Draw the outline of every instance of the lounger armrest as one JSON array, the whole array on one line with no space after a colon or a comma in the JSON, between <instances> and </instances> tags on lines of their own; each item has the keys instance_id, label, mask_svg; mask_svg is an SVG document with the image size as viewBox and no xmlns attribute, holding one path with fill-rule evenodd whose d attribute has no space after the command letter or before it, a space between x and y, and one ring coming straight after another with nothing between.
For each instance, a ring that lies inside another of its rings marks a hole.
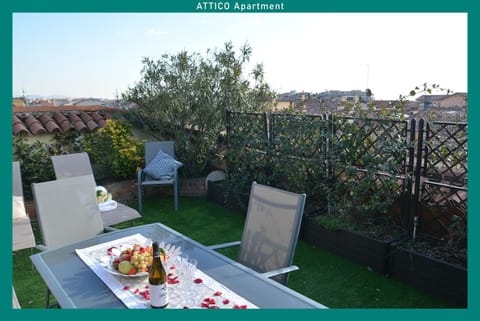
<instances>
[{"instance_id":1,"label":"lounger armrest","mask_svg":"<svg viewBox=\"0 0 480 321\"><path fill-rule=\"evenodd\" d=\"M299 270L299 267L294 265L286 267L263 273L261 274L264 276L270 278L279 275L288 273L294 271Z\"/></svg>"},{"instance_id":2,"label":"lounger armrest","mask_svg":"<svg viewBox=\"0 0 480 321\"><path fill-rule=\"evenodd\" d=\"M206 247L213 250L216 250L230 247L237 246L238 246L242 243L239 241L234 241L236 242L232 242L220 244L210 246Z\"/></svg>"}]
</instances>

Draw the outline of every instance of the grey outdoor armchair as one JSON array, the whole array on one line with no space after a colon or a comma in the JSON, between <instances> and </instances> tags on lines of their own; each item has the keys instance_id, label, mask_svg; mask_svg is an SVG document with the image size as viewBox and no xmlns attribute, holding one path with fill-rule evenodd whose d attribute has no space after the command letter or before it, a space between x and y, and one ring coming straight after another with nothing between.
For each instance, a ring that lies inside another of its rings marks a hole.
<instances>
[{"instance_id":1,"label":"grey outdoor armchair","mask_svg":"<svg viewBox=\"0 0 480 321\"><path fill-rule=\"evenodd\" d=\"M12 211L12 249L14 251L27 248L32 248L36 246L33 230L31 224L30 218L26 212L25 207L21 174L20 165L18 161L14 161L12 165L12 196L13 200Z\"/></svg>"},{"instance_id":2,"label":"grey outdoor armchair","mask_svg":"<svg viewBox=\"0 0 480 321\"><path fill-rule=\"evenodd\" d=\"M283 284L288 284L288 273L300 269L296 266L292 265L304 210L306 195L294 193L263 185L252 182L247 214L241 241L210 246L211 249L218 249L232 246L240 245L237 261Z\"/></svg>"},{"instance_id":3,"label":"grey outdoor armchair","mask_svg":"<svg viewBox=\"0 0 480 321\"><path fill-rule=\"evenodd\" d=\"M174 147L174 141L151 141L145 143L144 149L145 151L145 168L138 171L137 178L138 209L142 213L142 195L144 187L161 186L172 186L173 190L174 204L175 211L178 211L178 168L184 165L183 164L175 160ZM163 154L167 158L160 159Z\"/></svg>"},{"instance_id":4,"label":"grey outdoor armchair","mask_svg":"<svg viewBox=\"0 0 480 321\"><path fill-rule=\"evenodd\" d=\"M95 188L96 184L90 160L88 155L85 151L80 153L76 153L52 156L51 158L55 174L57 179L87 175L91 175L94 181L94 184L92 192L93 196L95 193ZM141 217L138 211L122 203L117 201L117 208L100 212L104 226L110 226L119 223L130 221L134 224L134 220Z\"/></svg>"}]
</instances>

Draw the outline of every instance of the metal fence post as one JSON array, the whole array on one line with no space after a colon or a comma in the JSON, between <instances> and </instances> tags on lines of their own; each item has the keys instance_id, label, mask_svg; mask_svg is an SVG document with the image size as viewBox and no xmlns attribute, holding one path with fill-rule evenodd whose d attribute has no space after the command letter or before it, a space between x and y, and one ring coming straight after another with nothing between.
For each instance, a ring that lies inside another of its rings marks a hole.
<instances>
[{"instance_id":1,"label":"metal fence post","mask_svg":"<svg viewBox=\"0 0 480 321\"><path fill-rule=\"evenodd\" d=\"M414 185L413 200L412 213L411 211L409 226L413 226L414 222L418 220L417 219L419 214L418 212L420 199L421 190L420 192L421 179L422 175L421 173L422 167L422 163L424 148L424 133L425 135L424 128L424 119L420 119L417 133L418 137L417 142L417 149L416 160L414 166Z\"/></svg>"}]
</instances>

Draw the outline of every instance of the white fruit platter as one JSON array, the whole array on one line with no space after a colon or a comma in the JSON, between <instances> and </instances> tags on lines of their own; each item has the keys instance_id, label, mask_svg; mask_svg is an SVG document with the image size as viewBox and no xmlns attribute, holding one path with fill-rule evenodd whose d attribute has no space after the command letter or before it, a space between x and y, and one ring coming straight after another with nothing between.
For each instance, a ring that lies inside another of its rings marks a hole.
<instances>
[{"instance_id":1,"label":"white fruit platter","mask_svg":"<svg viewBox=\"0 0 480 321\"><path fill-rule=\"evenodd\" d=\"M153 260L151 243L148 245L141 245L136 243L132 245L121 244L117 246L113 246L107 249L107 256L102 257L101 260L104 264L104 268L110 273L124 277L143 277L148 276L148 272ZM161 249L161 258L164 263L169 259L176 256L181 255L181 248L169 244L165 245L163 242L158 245Z\"/></svg>"}]
</instances>

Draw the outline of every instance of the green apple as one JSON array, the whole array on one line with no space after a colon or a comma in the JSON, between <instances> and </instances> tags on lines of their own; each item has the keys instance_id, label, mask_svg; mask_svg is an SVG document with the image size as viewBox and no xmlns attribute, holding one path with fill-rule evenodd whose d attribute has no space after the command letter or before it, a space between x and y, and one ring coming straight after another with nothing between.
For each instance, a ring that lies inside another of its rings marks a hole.
<instances>
[{"instance_id":1,"label":"green apple","mask_svg":"<svg viewBox=\"0 0 480 321\"><path fill-rule=\"evenodd\" d=\"M133 264L128 261L121 261L118 266L120 273L124 274L128 274L131 269L132 268L134 267Z\"/></svg>"}]
</instances>

